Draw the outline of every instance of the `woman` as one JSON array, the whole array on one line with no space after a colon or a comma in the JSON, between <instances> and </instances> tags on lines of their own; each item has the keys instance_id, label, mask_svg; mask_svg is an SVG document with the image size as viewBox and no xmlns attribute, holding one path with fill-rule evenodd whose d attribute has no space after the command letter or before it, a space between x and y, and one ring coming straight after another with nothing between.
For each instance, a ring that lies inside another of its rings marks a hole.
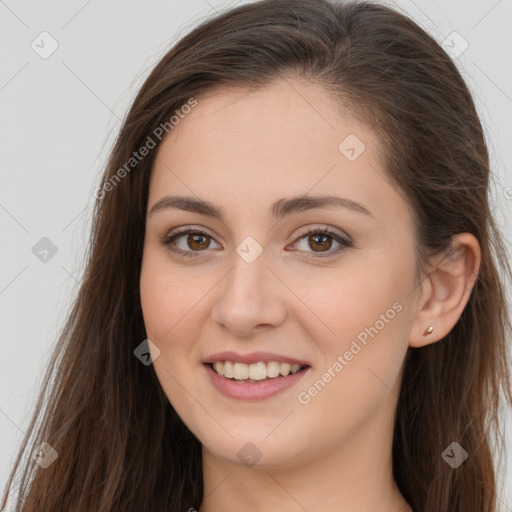
<instances>
[{"instance_id":1,"label":"woman","mask_svg":"<svg viewBox=\"0 0 512 512\"><path fill-rule=\"evenodd\" d=\"M24 467L17 510L129 511L320 510L391 512L496 512L497 496L490 427L498 428L499 390L512 403L506 340L510 326L498 264L510 276L507 256L488 204L489 165L487 149L471 95L453 63L437 43L411 20L385 6L364 2L340 4L309 0L268 0L238 7L202 24L176 44L157 65L140 90L121 129L97 196L89 259L82 287L54 356L31 427L33 457ZM10 479L9 487L29 442L26 438ZM34 427L43 402L47 401L41 425Z\"/></svg>"}]
</instances>

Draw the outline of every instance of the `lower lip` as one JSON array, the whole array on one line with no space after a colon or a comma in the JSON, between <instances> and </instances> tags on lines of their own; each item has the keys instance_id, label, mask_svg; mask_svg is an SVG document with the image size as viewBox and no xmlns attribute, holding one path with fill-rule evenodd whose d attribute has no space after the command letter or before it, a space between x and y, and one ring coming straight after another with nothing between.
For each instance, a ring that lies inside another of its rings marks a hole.
<instances>
[{"instance_id":1,"label":"lower lip","mask_svg":"<svg viewBox=\"0 0 512 512\"><path fill-rule=\"evenodd\" d=\"M225 378L214 371L209 364L204 364L207 374L215 388L221 393L229 398L245 400L258 400L271 397L291 387L299 381L311 369L309 367L296 373L267 380L260 382L249 382L237 381Z\"/></svg>"}]
</instances>

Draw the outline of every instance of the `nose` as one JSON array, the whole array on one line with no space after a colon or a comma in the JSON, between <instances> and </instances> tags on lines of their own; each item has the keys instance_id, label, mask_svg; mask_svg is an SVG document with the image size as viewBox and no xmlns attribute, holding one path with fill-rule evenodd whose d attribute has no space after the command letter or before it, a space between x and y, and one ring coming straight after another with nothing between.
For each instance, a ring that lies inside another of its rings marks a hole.
<instances>
[{"instance_id":1,"label":"nose","mask_svg":"<svg viewBox=\"0 0 512 512\"><path fill-rule=\"evenodd\" d=\"M212 320L235 337L249 337L254 331L272 327L277 327L285 321L288 312L285 302L285 287L268 266L268 261L265 250L255 261L248 263L235 252L233 256L233 264L231 269L215 290L216 295L212 312Z\"/></svg>"}]
</instances>

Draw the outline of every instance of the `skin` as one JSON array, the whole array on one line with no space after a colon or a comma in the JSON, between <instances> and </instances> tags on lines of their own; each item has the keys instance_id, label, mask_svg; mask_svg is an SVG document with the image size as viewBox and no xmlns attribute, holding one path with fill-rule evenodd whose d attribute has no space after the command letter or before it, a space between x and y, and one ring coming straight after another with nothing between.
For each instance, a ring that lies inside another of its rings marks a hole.
<instances>
[{"instance_id":1,"label":"skin","mask_svg":"<svg viewBox=\"0 0 512 512\"><path fill-rule=\"evenodd\" d=\"M411 510L393 480L391 452L394 416L407 347L418 347L441 340L455 325L466 304L480 264L480 249L475 237L466 233L453 237L456 257L433 259L434 271L417 282L414 233L411 213L400 192L393 188L385 174L377 133L342 112L322 87L297 80L280 80L259 91L221 88L199 97L197 106L172 130L159 147L150 182L140 290L147 336L161 352L152 362L162 388L184 422L203 444L204 499L199 512L232 510L235 502L237 511L282 511L403 512ZM307 361L312 369L296 385L270 398L251 402L223 397L210 383L202 363L209 355L226 350L239 352L268 351ZM277 199L306 195L333 194L361 203L372 215L334 206L294 213L278 221L269 214L269 205ZM359 334L384 316L395 302L403 306L306 405L298 401L298 393L307 391L350 347ZM169 194L199 197L225 210L224 222L202 214L169 208L149 213L158 200ZM161 240L190 225L208 236L196 243L185 233L172 247L195 253L195 258L175 254ZM336 253L339 245L333 237L320 242L299 230L328 227L354 243ZM365 143L365 150L352 162L337 147L351 133ZM250 235L263 247L262 255L249 264L235 250ZM243 464L236 454L249 441L255 445L262 457L251 467ZM433 334L422 336L427 326L434 326Z\"/></svg>"}]
</instances>

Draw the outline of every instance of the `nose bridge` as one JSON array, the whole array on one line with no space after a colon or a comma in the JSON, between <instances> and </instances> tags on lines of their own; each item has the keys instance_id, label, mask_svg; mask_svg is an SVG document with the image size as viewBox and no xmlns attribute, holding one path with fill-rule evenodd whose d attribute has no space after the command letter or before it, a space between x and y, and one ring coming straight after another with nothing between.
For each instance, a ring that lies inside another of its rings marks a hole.
<instances>
[{"instance_id":1,"label":"nose bridge","mask_svg":"<svg viewBox=\"0 0 512 512\"><path fill-rule=\"evenodd\" d=\"M271 281L276 280L272 273L267 267L269 263L269 251L264 249L248 236L236 249L232 255L231 268L224 281L219 287L213 309L213 317L216 322L239 334L247 333L254 326L260 324L270 324L277 325L284 319L286 310L280 296L280 287Z\"/></svg>"},{"instance_id":2,"label":"nose bridge","mask_svg":"<svg viewBox=\"0 0 512 512\"><path fill-rule=\"evenodd\" d=\"M268 263L267 251L263 251L255 257L253 247L249 246L243 242L237 247L236 252L233 254L231 270L227 278L223 293L223 297L233 301L239 305L244 302L252 307L259 306L264 300L267 293L265 289L268 278L269 271L267 268Z\"/></svg>"},{"instance_id":3,"label":"nose bridge","mask_svg":"<svg viewBox=\"0 0 512 512\"><path fill-rule=\"evenodd\" d=\"M252 237L247 237L247 239L240 243L236 250L237 255L233 259L233 279L238 276L242 282L249 282L249 285L259 285L264 277L268 272L267 266L269 263L269 249L265 250L258 244L256 247L257 242L253 241Z\"/></svg>"},{"instance_id":4,"label":"nose bridge","mask_svg":"<svg viewBox=\"0 0 512 512\"><path fill-rule=\"evenodd\" d=\"M260 294L264 292L264 287L266 280L266 275L270 271L266 268L269 263L269 249L263 247L263 241L259 242L255 237L247 234L236 247L232 255L231 267L231 271L228 276L229 289L228 293L234 294L235 298L240 297L240 298L261 300Z\"/></svg>"}]
</instances>

